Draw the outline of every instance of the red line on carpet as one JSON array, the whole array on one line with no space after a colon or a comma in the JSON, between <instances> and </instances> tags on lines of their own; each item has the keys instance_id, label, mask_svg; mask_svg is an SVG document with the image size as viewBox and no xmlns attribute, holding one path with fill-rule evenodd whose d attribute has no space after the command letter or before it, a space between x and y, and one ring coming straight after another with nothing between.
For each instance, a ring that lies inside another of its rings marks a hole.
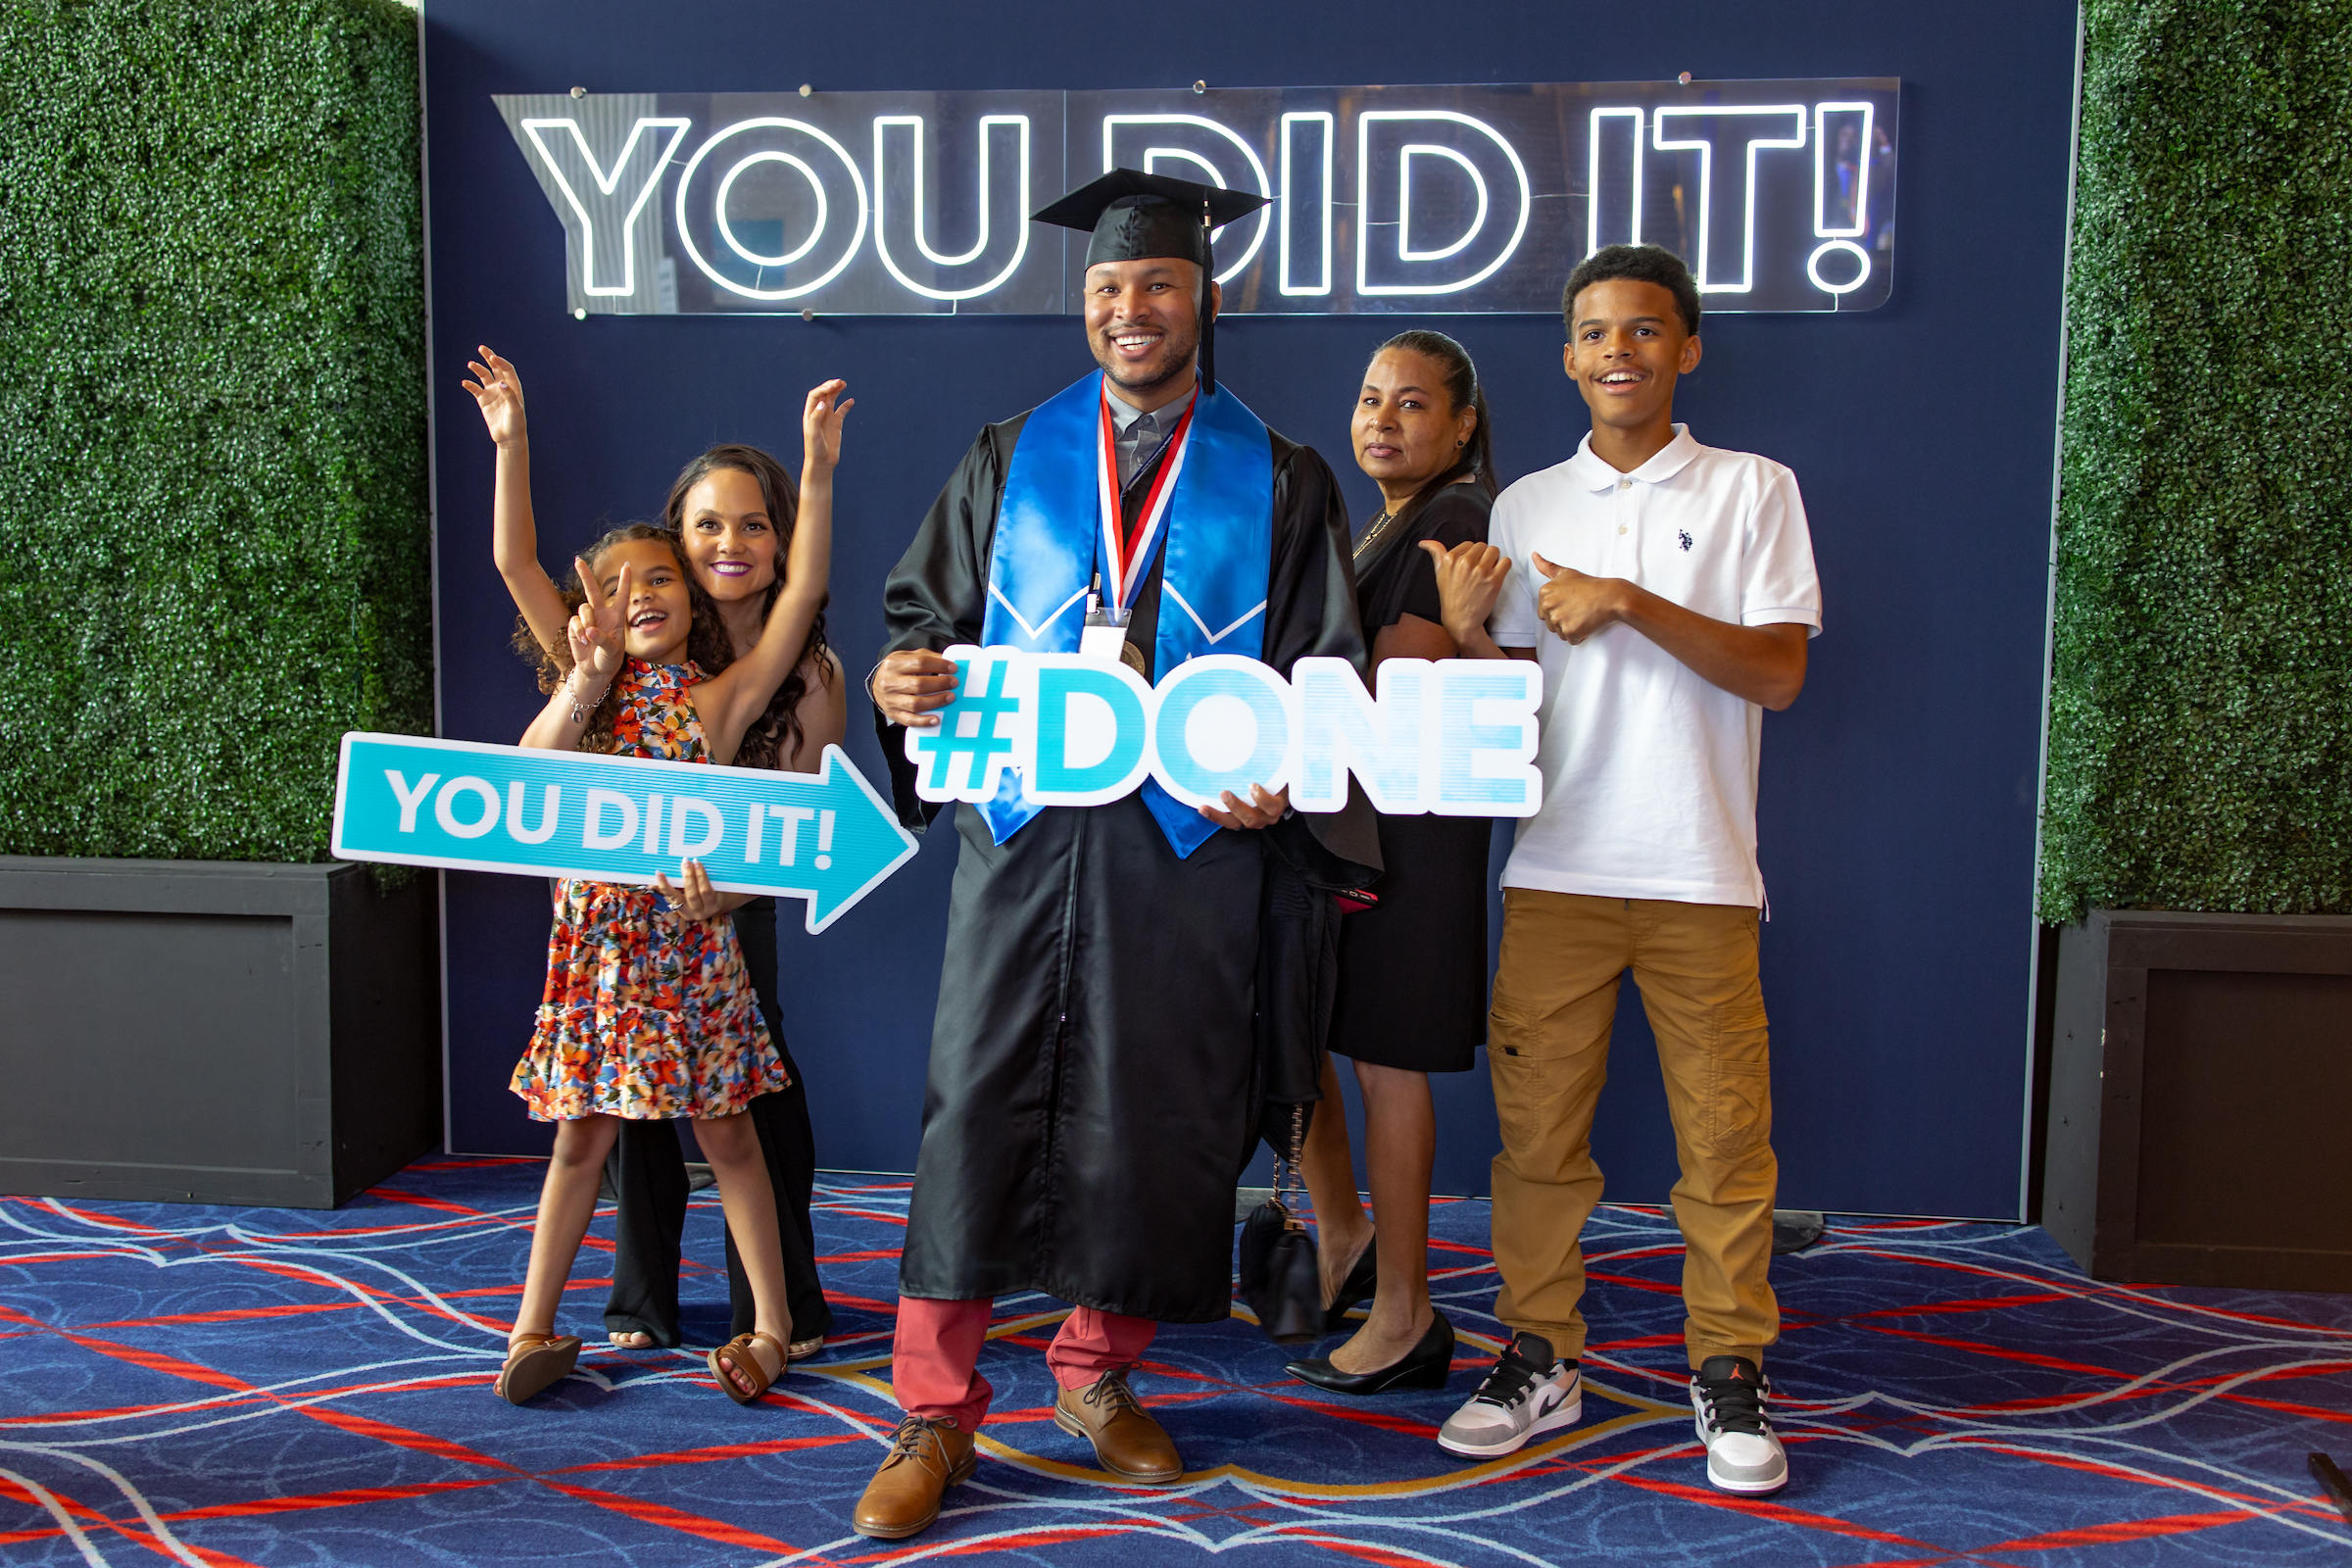
<instances>
[{"instance_id":1,"label":"red line on carpet","mask_svg":"<svg viewBox=\"0 0 2352 1568\"><path fill-rule=\"evenodd\" d=\"M1999 1310L2017 1306L2060 1302L2075 1299L2068 1293L2043 1293L2039 1294L1980 1298L1941 1302L1912 1303L1819 1319L1821 1323L1838 1322L1853 1323L1875 1318L1921 1315L1938 1315Z\"/></svg>"},{"instance_id":2,"label":"red line on carpet","mask_svg":"<svg viewBox=\"0 0 2352 1568\"><path fill-rule=\"evenodd\" d=\"M1988 1545L1982 1550L2030 1551L2103 1544L2191 1533L2259 1517L2262 1510L2237 1509L2209 1513L2177 1515L2133 1521L2124 1521L2072 1528Z\"/></svg>"},{"instance_id":3,"label":"red line on carpet","mask_svg":"<svg viewBox=\"0 0 2352 1568\"><path fill-rule=\"evenodd\" d=\"M562 1483L542 1477L541 1484L563 1494L591 1503L644 1523L657 1525L719 1544L771 1552L792 1553L795 1549L791 1544L755 1531L647 1500Z\"/></svg>"},{"instance_id":4,"label":"red line on carpet","mask_svg":"<svg viewBox=\"0 0 2352 1568\"><path fill-rule=\"evenodd\" d=\"M2341 1517L2329 1501L2319 1498L2298 1498L2283 1501L2245 1494L2224 1487L2139 1473L2094 1459L2034 1451L1996 1440L1971 1441L1962 1444L1967 1447L2002 1453L2063 1469L2076 1470L2140 1486L2183 1492L2194 1495L2238 1503L2253 1511L2297 1512L2331 1522Z\"/></svg>"},{"instance_id":5,"label":"red line on carpet","mask_svg":"<svg viewBox=\"0 0 2352 1568\"><path fill-rule=\"evenodd\" d=\"M1627 1472L1613 1477L1617 1481L1659 1494L1778 1522L1900 1546L1941 1552L1943 1548L1895 1534L1874 1530L1831 1517L1752 1497L1741 1497L1706 1489Z\"/></svg>"},{"instance_id":6,"label":"red line on carpet","mask_svg":"<svg viewBox=\"0 0 2352 1568\"><path fill-rule=\"evenodd\" d=\"M447 1200L430 1197L388 1186L379 1186L368 1190L371 1196L394 1201L411 1204L432 1210L502 1223L522 1223L519 1221L508 1221L479 1209Z\"/></svg>"},{"instance_id":7,"label":"red line on carpet","mask_svg":"<svg viewBox=\"0 0 2352 1568\"><path fill-rule=\"evenodd\" d=\"M261 1516L284 1512L298 1512L385 1501L396 1501L435 1494L509 1484L525 1478L518 1475L504 1475L373 1488L347 1489L328 1493L256 1499L243 1502L219 1504L161 1514L170 1523L210 1518Z\"/></svg>"},{"instance_id":8,"label":"red line on carpet","mask_svg":"<svg viewBox=\"0 0 2352 1568\"><path fill-rule=\"evenodd\" d=\"M182 1560L139 1519L121 1521L101 1513L54 1487L48 1487L49 1494L86 1530L95 1527L113 1531L124 1540L175 1560ZM245 1559L184 1541L184 1547L215 1568L259 1568ZM0 1544L62 1539L66 1532L54 1528L38 1532L23 1532L0 1537ZM19 1498L47 1515L47 1510L27 1492L0 1478L0 1494Z\"/></svg>"}]
</instances>

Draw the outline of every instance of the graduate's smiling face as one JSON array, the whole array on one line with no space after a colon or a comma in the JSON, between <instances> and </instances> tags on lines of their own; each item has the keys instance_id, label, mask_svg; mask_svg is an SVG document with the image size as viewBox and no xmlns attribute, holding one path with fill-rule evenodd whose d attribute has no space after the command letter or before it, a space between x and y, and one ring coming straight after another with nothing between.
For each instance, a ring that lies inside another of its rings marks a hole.
<instances>
[{"instance_id":1,"label":"graduate's smiling face","mask_svg":"<svg viewBox=\"0 0 2352 1568\"><path fill-rule=\"evenodd\" d=\"M1190 383L1200 341L1199 292L1201 269L1191 262L1170 257L1095 264L1086 272L1086 325L1093 354L1110 380L1140 406L1154 407L1173 398ZM1212 314L1220 294L1212 283L1210 293Z\"/></svg>"}]
</instances>

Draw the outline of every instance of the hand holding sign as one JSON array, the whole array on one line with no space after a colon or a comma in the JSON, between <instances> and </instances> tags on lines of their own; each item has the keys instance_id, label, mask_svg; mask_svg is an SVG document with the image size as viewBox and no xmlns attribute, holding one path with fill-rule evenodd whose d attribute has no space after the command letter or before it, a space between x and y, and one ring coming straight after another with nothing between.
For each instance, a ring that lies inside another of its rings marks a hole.
<instances>
[{"instance_id":1,"label":"hand holding sign","mask_svg":"<svg viewBox=\"0 0 2352 1568\"><path fill-rule=\"evenodd\" d=\"M1232 791L1220 792L1224 809L1206 806L1199 808L1202 815L1227 828L1258 830L1273 826L1290 808L1290 791L1288 785L1270 794L1262 785L1251 784L1250 802L1240 801Z\"/></svg>"},{"instance_id":2,"label":"hand holding sign","mask_svg":"<svg viewBox=\"0 0 2352 1568\"><path fill-rule=\"evenodd\" d=\"M937 710L950 705L955 699L956 687L956 663L943 655L925 650L902 650L886 656L870 681L869 696L888 721L911 729L928 729L938 725Z\"/></svg>"},{"instance_id":3,"label":"hand holding sign","mask_svg":"<svg viewBox=\"0 0 2352 1568\"><path fill-rule=\"evenodd\" d=\"M1531 556L1532 564L1547 579L1538 595L1539 616L1548 628L1574 646L1622 617L1622 579L1595 577L1570 567L1554 565L1539 554Z\"/></svg>"},{"instance_id":4,"label":"hand holding sign","mask_svg":"<svg viewBox=\"0 0 2352 1568\"><path fill-rule=\"evenodd\" d=\"M702 862L692 859L682 861L681 876L683 888L669 882L664 872L656 872L653 887L670 904L693 919L709 922L728 913L740 904L717 892L713 887Z\"/></svg>"}]
</instances>

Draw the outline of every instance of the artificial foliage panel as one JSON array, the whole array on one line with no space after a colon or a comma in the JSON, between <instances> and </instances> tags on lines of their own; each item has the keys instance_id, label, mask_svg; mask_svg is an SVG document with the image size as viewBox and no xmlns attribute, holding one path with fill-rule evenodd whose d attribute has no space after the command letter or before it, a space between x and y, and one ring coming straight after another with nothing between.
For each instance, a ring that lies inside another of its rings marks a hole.
<instances>
[{"instance_id":1,"label":"artificial foliage panel","mask_svg":"<svg viewBox=\"0 0 2352 1568\"><path fill-rule=\"evenodd\" d=\"M2086 0L2079 177L2068 299L2069 350L2058 528L2050 732L2039 902L2044 920L2074 921L2090 906L2284 912L2352 910L2352 3L2325 0L2236 4Z\"/></svg>"},{"instance_id":2,"label":"artificial foliage panel","mask_svg":"<svg viewBox=\"0 0 2352 1568\"><path fill-rule=\"evenodd\" d=\"M337 740L346 729L427 731L432 718L416 14L391 0L11 0L0 13L0 657L8 675L0 715L0 853L310 861L326 858Z\"/></svg>"}]
</instances>

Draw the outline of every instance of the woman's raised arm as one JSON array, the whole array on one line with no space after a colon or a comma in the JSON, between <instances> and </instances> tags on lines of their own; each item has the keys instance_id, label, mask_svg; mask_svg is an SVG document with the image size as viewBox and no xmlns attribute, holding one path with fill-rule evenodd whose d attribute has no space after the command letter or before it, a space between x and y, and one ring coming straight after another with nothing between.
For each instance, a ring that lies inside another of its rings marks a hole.
<instances>
[{"instance_id":1,"label":"woman's raised arm","mask_svg":"<svg viewBox=\"0 0 2352 1568\"><path fill-rule=\"evenodd\" d=\"M797 516L782 587L755 648L716 676L693 688L697 713L714 761L731 763L743 738L794 667L827 591L833 520L833 471L839 460L844 416L855 401L841 397L847 381L832 379L808 392L804 411L805 457Z\"/></svg>"}]
</instances>

